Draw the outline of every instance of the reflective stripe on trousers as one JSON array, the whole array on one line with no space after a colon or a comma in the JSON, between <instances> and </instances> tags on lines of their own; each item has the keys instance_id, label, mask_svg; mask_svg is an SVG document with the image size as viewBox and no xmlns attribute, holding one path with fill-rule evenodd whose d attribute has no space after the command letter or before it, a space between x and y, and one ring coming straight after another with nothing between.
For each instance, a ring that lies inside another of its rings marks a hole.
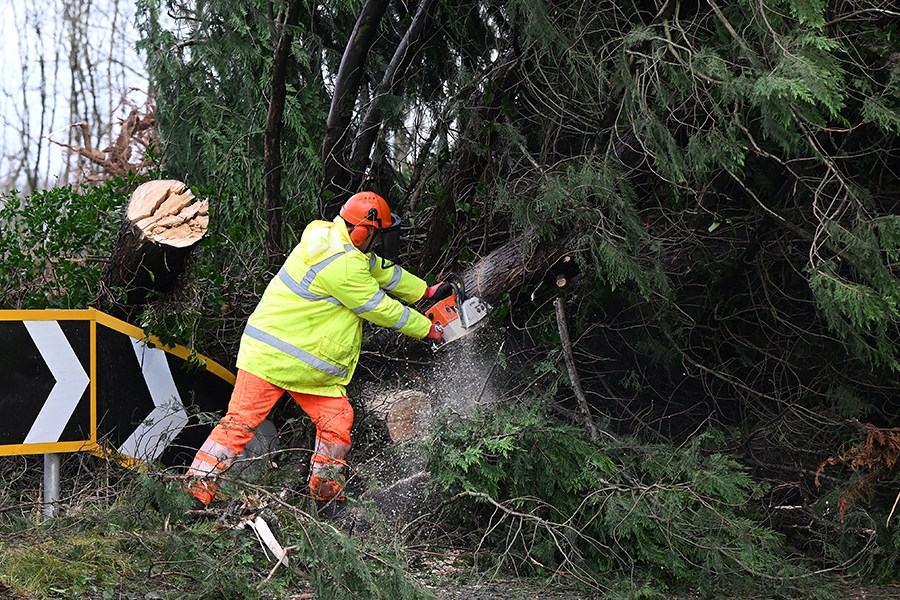
<instances>
[{"instance_id":1,"label":"reflective stripe on trousers","mask_svg":"<svg viewBox=\"0 0 900 600\"><path fill-rule=\"evenodd\" d=\"M214 429L192 462L189 474L201 477L208 477L222 474L231 465L252 437L255 430L267 416L285 390L243 370L239 370L227 414ZM310 479L310 492L320 499L342 497L342 486L334 473L342 467L351 443L350 433L353 421L353 411L346 397L334 397L288 392L310 417L316 427L316 449L313 455L313 470L322 471L315 465L322 463L333 465L334 469L327 470L328 477L317 476ZM190 491L205 504L209 504L218 489L212 481L205 480L192 483L189 487Z\"/></svg>"}]
</instances>

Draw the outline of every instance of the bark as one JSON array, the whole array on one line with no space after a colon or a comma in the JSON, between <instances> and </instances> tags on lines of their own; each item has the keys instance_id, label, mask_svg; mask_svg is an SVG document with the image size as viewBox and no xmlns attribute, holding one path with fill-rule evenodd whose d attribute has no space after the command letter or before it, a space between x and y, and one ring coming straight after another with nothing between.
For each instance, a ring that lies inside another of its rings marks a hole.
<instances>
[{"instance_id":1,"label":"bark","mask_svg":"<svg viewBox=\"0 0 900 600\"><path fill-rule=\"evenodd\" d=\"M367 0L359 16L342 57L335 83L335 88L327 120L322 154L323 174L323 197L320 213L323 218L332 218L346 198L357 190L351 188L353 175L346 163L345 150L348 146L348 140L352 111L362 80L366 58L376 37L378 24L384 15L388 5L388 0Z\"/></svg>"},{"instance_id":2,"label":"bark","mask_svg":"<svg viewBox=\"0 0 900 600\"><path fill-rule=\"evenodd\" d=\"M579 405L581 412L581 418L591 438L596 443L599 439L599 432L591 416L589 405L582 389L575 363L570 339L566 322L562 297L557 297L554 302L558 328L565 361L570 379L570 383Z\"/></svg>"},{"instance_id":3,"label":"bark","mask_svg":"<svg viewBox=\"0 0 900 600\"><path fill-rule=\"evenodd\" d=\"M197 201L193 194L181 181L155 180L144 184L137 188L129 201L126 212L102 275L102 288L101 301L110 304L110 310L119 314L144 303L152 292L167 293L174 289L184 269L185 261L192 249L206 234L209 221L207 200Z\"/></svg>"},{"instance_id":4,"label":"bark","mask_svg":"<svg viewBox=\"0 0 900 600\"><path fill-rule=\"evenodd\" d=\"M299 23L301 0L292 0L274 54L271 78L271 95L269 103L264 145L265 197L265 210L266 232L265 245L268 269L274 274L280 267L284 259L282 244L282 218L283 206L281 192L281 186L283 163L280 147L286 91L285 77L293 39L293 29Z\"/></svg>"},{"instance_id":5,"label":"bark","mask_svg":"<svg viewBox=\"0 0 900 600\"><path fill-rule=\"evenodd\" d=\"M362 183L362 178L375 142L381 121L383 99L395 89L398 82L404 75L417 46L423 39L431 12L436 4L436 0L423 0L384 74L382 81L361 123L359 131L352 145L350 156L350 171L353 177L352 189L357 189Z\"/></svg>"},{"instance_id":6,"label":"bark","mask_svg":"<svg viewBox=\"0 0 900 600\"><path fill-rule=\"evenodd\" d=\"M521 238L516 238L499 247L462 273L466 293L468 297L477 296L492 305L500 303L505 295L544 278L557 263L566 259L569 253L566 247L566 239L551 243L541 245L532 249L526 248L527 235Z\"/></svg>"}]
</instances>

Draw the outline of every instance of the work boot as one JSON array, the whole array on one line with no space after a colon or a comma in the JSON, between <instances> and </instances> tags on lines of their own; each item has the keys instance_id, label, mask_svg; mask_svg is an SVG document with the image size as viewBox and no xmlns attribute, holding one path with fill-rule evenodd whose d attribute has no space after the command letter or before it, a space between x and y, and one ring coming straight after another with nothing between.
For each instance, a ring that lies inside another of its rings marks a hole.
<instances>
[{"instance_id":1,"label":"work boot","mask_svg":"<svg viewBox=\"0 0 900 600\"><path fill-rule=\"evenodd\" d=\"M347 507L346 500L316 500L316 506L317 514L320 518L330 520L342 530L349 535L356 533L363 533L371 529L371 525L368 521L361 517L352 513Z\"/></svg>"},{"instance_id":2,"label":"work boot","mask_svg":"<svg viewBox=\"0 0 900 600\"><path fill-rule=\"evenodd\" d=\"M338 522L345 520L349 515L346 505L346 500L342 499L324 499L322 500L316 499L316 512L319 517L328 520Z\"/></svg>"}]
</instances>

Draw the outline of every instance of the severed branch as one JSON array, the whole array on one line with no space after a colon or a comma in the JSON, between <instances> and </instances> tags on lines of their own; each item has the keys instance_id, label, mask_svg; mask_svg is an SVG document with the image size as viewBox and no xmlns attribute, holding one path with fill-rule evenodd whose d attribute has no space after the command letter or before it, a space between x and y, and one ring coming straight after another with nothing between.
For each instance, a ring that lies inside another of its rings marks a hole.
<instances>
[{"instance_id":1,"label":"severed branch","mask_svg":"<svg viewBox=\"0 0 900 600\"><path fill-rule=\"evenodd\" d=\"M130 173L144 173L150 167L155 165L155 161L147 155L147 151L152 144L157 142L157 122L155 118L155 105L149 105L142 111L133 106L128 116L124 119L120 119L121 131L115 140L103 150L93 148L90 138L89 124L85 121L70 125L69 128L76 127L81 129L82 146L68 144L53 139L54 132L42 137L50 142L73 151L101 169L103 174L86 176L87 181L98 181L114 177L123 177ZM131 161L136 148L139 154L135 163Z\"/></svg>"},{"instance_id":2,"label":"severed branch","mask_svg":"<svg viewBox=\"0 0 900 600\"><path fill-rule=\"evenodd\" d=\"M261 589L267 582L269 582L276 571L282 564L287 564L289 552L297 548L296 544L283 549L283 554L264 580L257 586L257 589Z\"/></svg>"},{"instance_id":3,"label":"severed branch","mask_svg":"<svg viewBox=\"0 0 900 600\"><path fill-rule=\"evenodd\" d=\"M533 498L520 498L502 503L486 493L473 491L462 491L447 499L428 514L421 516L407 524L400 533L401 537L408 529L413 528L406 538L408 543L427 520L439 513L447 506L464 498L479 498L494 507L495 515L500 514L499 520L488 528L488 533L499 525L507 518L515 519L520 524L512 538L517 538L521 532L521 523L530 523L547 531L563 558L559 568L553 569L535 561L533 563L558 575L568 576L594 587L603 585L591 575L581 569L572 560L569 544L575 539L580 543L600 547L612 552L611 548L585 533L584 529L575 526L569 521L559 523L544 519L535 514L513 509L508 504L514 504L519 500L538 500Z\"/></svg>"},{"instance_id":4,"label":"severed branch","mask_svg":"<svg viewBox=\"0 0 900 600\"><path fill-rule=\"evenodd\" d=\"M599 432L590 415L589 406L586 398L581 387L579 378L575 367L570 340L566 323L562 299L558 297L554 301L554 306L556 311L557 323L565 360L567 367L572 387L577 399L582 412L582 418L592 440L595 442L599 441Z\"/></svg>"}]
</instances>

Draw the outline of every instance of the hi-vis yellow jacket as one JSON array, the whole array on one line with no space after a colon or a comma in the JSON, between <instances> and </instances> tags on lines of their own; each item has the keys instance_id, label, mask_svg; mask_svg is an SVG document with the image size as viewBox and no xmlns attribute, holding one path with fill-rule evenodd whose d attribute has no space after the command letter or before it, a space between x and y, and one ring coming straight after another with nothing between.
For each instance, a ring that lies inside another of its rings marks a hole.
<instances>
[{"instance_id":1,"label":"hi-vis yellow jacket","mask_svg":"<svg viewBox=\"0 0 900 600\"><path fill-rule=\"evenodd\" d=\"M337 216L333 222L315 221L309 224L279 273L269 284L259 304L249 319L241 340L237 361L238 367L287 390L326 396L345 396L345 386L351 380L360 356L363 318L416 338L425 338L432 323L423 315L391 297L388 293L406 302L414 302L423 298L427 285L423 280L390 263L382 267L382 260L373 253L366 255L352 245L345 222Z\"/></svg>"}]
</instances>

